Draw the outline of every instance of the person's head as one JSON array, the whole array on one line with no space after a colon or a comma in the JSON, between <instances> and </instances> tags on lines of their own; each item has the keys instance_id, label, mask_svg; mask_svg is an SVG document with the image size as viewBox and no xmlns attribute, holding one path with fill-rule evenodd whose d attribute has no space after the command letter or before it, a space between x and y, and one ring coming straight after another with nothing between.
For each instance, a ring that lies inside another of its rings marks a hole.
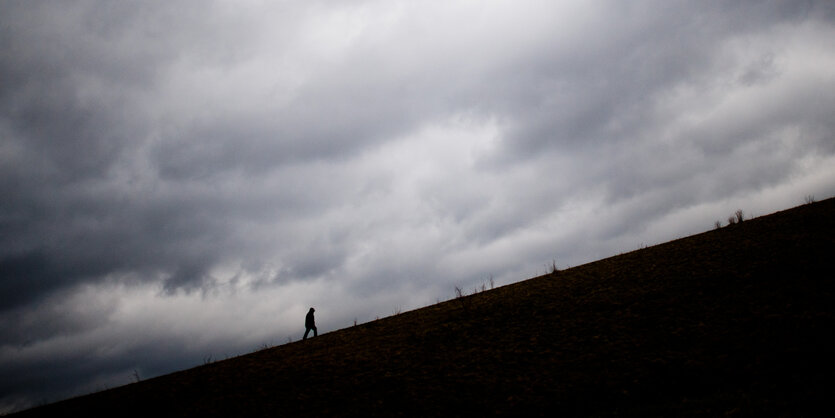
<instances>
[{"instance_id":1,"label":"person's head","mask_svg":"<svg viewBox=\"0 0 835 418\"><path fill-rule=\"evenodd\" d=\"M312 306L310 309L310 312L315 312L315 310Z\"/></svg>"}]
</instances>

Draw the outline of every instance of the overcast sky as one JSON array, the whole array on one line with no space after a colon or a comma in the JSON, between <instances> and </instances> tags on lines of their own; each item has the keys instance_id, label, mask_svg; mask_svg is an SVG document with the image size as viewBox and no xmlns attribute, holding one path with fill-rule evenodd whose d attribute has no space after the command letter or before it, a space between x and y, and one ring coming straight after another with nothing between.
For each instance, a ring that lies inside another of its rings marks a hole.
<instances>
[{"instance_id":1,"label":"overcast sky","mask_svg":"<svg viewBox=\"0 0 835 418\"><path fill-rule=\"evenodd\" d=\"M835 7L830 1L319 1L1 1L0 9L0 412L128 383L301 338L305 312L314 305L321 333L453 298L455 286L469 290L491 280L501 286L545 273L552 261L562 269L711 229L739 208L754 217L835 195Z\"/></svg>"}]
</instances>

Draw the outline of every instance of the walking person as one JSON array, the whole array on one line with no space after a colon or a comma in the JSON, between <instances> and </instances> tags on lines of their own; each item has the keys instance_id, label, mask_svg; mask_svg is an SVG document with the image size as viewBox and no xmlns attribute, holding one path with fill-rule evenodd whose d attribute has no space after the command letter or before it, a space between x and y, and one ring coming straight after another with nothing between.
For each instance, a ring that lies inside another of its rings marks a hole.
<instances>
[{"instance_id":1,"label":"walking person","mask_svg":"<svg viewBox=\"0 0 835 418\"><path fill-rule=\"evenodd\" d=\"M315 338L317 335L317 328L316 328L314 315L315 309L311 307L306 316L305 322L305 326L306 330L303 337L303 341L307 338L308 334L312 329L313 335Z\"/></svg>"}]
</instances>

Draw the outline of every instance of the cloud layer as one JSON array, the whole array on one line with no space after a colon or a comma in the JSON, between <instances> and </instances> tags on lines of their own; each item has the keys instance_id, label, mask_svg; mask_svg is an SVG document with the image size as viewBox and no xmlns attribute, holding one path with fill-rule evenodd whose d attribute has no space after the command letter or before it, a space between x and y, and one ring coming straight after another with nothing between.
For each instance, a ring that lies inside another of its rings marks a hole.
<instances>
[{"instance_id":1,"label":"cloud layer","mask_svg":"<svg viewBox=\"0 0 835 418\"><path fill-rule=\"evenodd\" d=\"M553 259L562 268L708 229L740 207L757 216L802 203L805 195L835 195L835 7L824 1L714 2L637 1L493 2L450 1L435 5L388 1L270 3L253 1L115 3L94 1L2 3L0 12L0 278L0 412L129 382L136 374L148 377L298 338L306 307L316 306L321 329L332 330L451 297L454 286L473 287L493 278L501 285L543 273Z\"/></svg>"}]
</instances>

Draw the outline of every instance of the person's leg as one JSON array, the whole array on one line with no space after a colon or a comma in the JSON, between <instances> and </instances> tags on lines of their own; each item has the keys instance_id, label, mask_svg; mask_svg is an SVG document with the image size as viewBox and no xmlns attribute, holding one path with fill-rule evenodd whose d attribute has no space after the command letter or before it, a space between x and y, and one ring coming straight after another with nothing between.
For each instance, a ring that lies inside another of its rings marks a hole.
<instances>
[{"instance_id":1,"label":"person's leg","mask_svg":"<svg viewBox=\"0 0 835 418\"><path fill-rule=\"evenodd\" d=\"M317 328L315 326L311 329L313 329L314 337L317 337L318 336L317 332Z\"/></svg>"},{"instance_id":2,"label":"person's leg","mask_svg":"<svg viewBox=\"0 0 835 418\"><path fill-rule=\"evenodd\" d=\"M307 337L309 332L310 332L310 328L306 328L306 330L304 334L303 339L304 341ZM314 333L315 335L315 330Z\"/></svg>"}]
</instances>

